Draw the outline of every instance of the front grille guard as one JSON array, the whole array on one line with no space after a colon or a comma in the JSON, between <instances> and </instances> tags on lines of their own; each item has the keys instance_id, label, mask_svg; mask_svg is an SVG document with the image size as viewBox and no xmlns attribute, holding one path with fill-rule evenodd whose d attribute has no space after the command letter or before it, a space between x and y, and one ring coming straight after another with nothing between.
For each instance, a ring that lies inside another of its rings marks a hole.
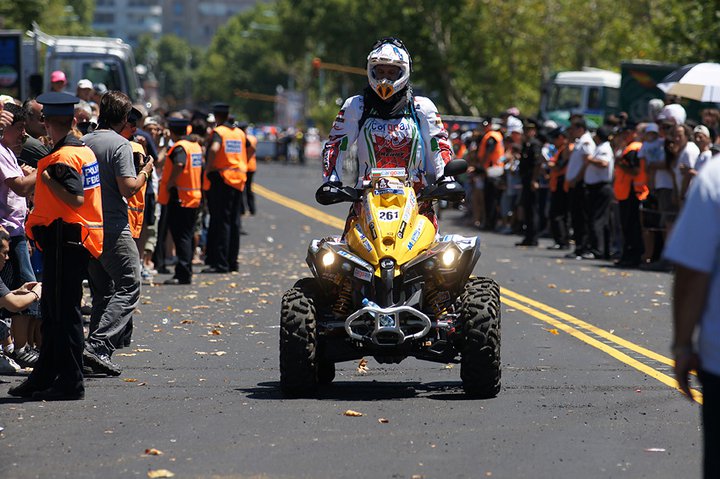
<instances>
[{"instance_id":1,"label":"front grille guard","mask_svg":"<svg viewBox=\"0 0 720 479\"><path fill-rule=\"evenodd\" d=\"M433 323L428 316L413 307L405 305L401 306L394 306L383 308L376 306L367 305L354 313L347 318L344 325L346 333L353 339L360 341L366 341L370 340L375 344L380 346L397 345L403 344L405 341L418 339L423 337L428 334L432 327ZM373 332L369 336L359 334L353 330L353 322L361 318L361 317L368 313L374 320L375 326ZM404 313L415 317L419 319L423 328L420 332L406 335L400 326L400 318ZM391 343L380 340L380 335L385 335L387 334L397 337L396 342Z\"/></svg>"}]
</instances>

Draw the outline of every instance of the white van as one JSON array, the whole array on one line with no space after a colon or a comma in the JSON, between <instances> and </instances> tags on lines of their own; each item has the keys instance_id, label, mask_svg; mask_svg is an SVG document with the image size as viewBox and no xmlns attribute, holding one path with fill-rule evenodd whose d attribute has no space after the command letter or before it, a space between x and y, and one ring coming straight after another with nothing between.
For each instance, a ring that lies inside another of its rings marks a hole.
<instances>
[{"instance_id":1,"label":"white van","mask_svg":"<svg viewBox=\"0 0 720 479\"><path fill-rule=\"evenodd\" d=\"M572 114L583 114L591 127L596 127L602 124L604 117L610 114L619 112L621 74L610 71L592 68L586 68L582 71L566 71L557 73L542 87L539 117L543 120L553 120L559 125L565 126L569 125L569 119Z\"/></svg>"}]
</instances>

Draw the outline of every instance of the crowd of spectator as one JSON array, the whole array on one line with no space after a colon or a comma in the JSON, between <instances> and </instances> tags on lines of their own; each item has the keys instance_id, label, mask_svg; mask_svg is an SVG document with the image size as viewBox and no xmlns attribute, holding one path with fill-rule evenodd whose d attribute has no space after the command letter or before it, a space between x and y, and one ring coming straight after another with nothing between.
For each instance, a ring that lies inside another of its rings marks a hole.
<instances>
[{"instance_id":1,"label":"crowd of spectator","mask_svg":"<svg viewBox=\"0 0 720 479\"><path fill-rule=\"evenodd\" d=\"M720 110L713 108L703 110L697 122L688 119L684 107L671 98L650 101L647 120L640 123L631 122L625 113L609 116L601 126L592 129L582 115L571 115L567 126L559 126L552 121L541 122L529 117L522 117L516 107L495 118L487 118L476 130L464 131L460 126L451 132L455 154L468 160L466 215L469 224L482 230L521 235L518 247L538 247L540 238L552 239L547 249L566 250L566 258L613 260L617 266L659 270L670 269L661 256L663 245L681 207L693 179L707 163L720 160Z\"/></svg>"}]
</instances>

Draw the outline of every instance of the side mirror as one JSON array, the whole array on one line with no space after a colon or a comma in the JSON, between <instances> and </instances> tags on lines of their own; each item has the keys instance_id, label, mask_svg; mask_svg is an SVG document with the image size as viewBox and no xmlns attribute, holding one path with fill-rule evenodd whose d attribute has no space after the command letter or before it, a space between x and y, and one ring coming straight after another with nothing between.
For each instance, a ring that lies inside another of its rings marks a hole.
<instances>
[{"instance_id":1,"label":"side mirror","mask_svg":"<svg viewBox=\"0 0 720 479\"><path fill-rule=\"evenodd\" d=\"M325 183L318 188L315 195L316 200L319 204L328 205L346 202L353 202L359 200L359 191L349 186L344 187L339 184Z\"/></svg>"},{"instance_id":2,"label":"side mirror","mask_svg":"<svg viewBox=\"0 0 720 479\"><path fill-rule=\"evenodd\" d=\"M449 162L445 165L444 170L443 177L451 176L456 176L465 173L469 167L465 159L454 159Z\"/></svg>"}]
</instances>

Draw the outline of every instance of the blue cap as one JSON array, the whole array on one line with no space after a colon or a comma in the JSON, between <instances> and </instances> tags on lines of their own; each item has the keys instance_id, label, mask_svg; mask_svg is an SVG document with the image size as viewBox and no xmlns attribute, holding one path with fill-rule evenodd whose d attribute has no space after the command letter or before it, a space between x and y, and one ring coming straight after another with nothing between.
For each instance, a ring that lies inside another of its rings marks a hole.
<instances>
[{"instance_id":1,"label":"blue cap","mask_svg":"<svg viewBox=\"0 0 720 479\"><path fill-rule=\"evenodd\" d=\"M50 92L39 95L36 99L36 101L44 106L42 112L44 116L74 116L74 105L81 101L75 96L66 93L54 92Z\"/></svg>"}]
</instances>

